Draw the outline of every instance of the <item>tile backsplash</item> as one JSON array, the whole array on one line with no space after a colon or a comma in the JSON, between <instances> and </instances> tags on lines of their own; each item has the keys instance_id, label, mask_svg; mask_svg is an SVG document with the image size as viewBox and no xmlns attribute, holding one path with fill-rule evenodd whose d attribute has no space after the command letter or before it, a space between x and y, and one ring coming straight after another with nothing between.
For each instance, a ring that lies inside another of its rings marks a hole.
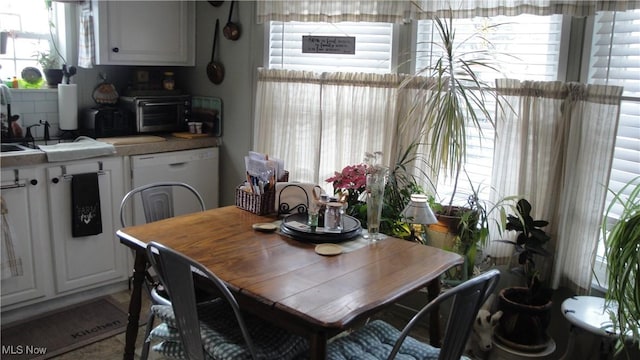
<instances>
[{"instance_id":1,"label":"tile backsplash","mask_svg":"<svg viewBox=\"0 0 640 360\"><path fill-rule=\"evenodd\" d=\"M19 123L22 127L25 134L27 126L39 124L40 120L50 122L50 133L52 137L57 135L59 131L58 98L58 94L57 89L11 89L11 111L12 115L20 115ZM34 138L39 139L44 136L44 126L37 126L30 129Z\"/></svg>"}]
</instances>

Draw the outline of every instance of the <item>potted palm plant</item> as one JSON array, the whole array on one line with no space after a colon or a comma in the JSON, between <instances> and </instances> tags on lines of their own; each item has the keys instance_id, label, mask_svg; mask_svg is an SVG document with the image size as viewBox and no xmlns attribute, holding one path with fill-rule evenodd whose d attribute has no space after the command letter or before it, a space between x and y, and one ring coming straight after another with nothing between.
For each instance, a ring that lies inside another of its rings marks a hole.
<instances>
[{"instance_id":1,"label":"potted palm plant","mask_svg":"<svg viewBox=\"0 0 640 360\"><path fill-rule=\"evenodd\" d=\"M491 103L497 99L497 94L492 85L482 80L479 75L480 71L498 72L492 61L493 55L488 44L486 48L466 51L461 47L469 38L458 42L451 18L443 19L436 17L434 22L440 41L433 41L433 47L440 50L441 55L432 61L432 65L419 70L416 75L435 79L426 85L429 94L425 101L417 101L415 106L411 111L420 113L419 120L422 126L421 131L426 137L425 142L428 147L428 159L433 169L439 169L453 180L454 186L452 195L448 202L444 204L443 214L450 215L455 212L453 204L458 182L466 159L468 145L469 127L482 134L482 123L486 121L494 128L492 113L494 109ZM471 37L481 36L478 32Z\"/></svg>"},{"instance_id":2,"label":"potted palm plant","mask_svg":"<svg viewBox=\"0 0 640 360\"><path fill-rule=\"evenodd\" d=\"M514 245L514 255L517 259L519 266L511 270L523 276L526 286L507 287L501 290L498 297L498 310L504 311L495 334L498 339L504 343L519 350L534 352L542 350L546 347L549 340L547 329L551 320L552 292L550 288L544 286L536 267L536 256L546 257L551 255L544 245L550 240L550 236L542 229L549 224L544 220L534 220L531 214L533 206L525 199L520 199L516 205L516 214L508 215L505 228L507 230L517 232L516 240L496 240Z\"/></svg>"},{"instance_id":3,"label":"potted palm plant","mask_svg":"<svg viewBox=\"0 0 640 360\"><path fill-rule=\"evenodd\" d=\"M398 156L389 172L389 177L385 191L382 215L381 232L400 237L410 232L408 226L399 215L408 202L412 193L425 192L411 174L412 162L422 162L432 169L440 169L454 180L455 186L451 198L443 204L432 202L432 207L441 222L454 218L445 228L465 244L463 252L471 254L478 243L487 237L486 212L476 193L469 195L470 201L463 207L453 206L455 194L466 157L468 132L472 129L481 134L484 121L493 126L492 113L495 108L491 104L497 97L494 87L480 79L479 71L498 71L493 65L490 46L485 49L466 51L461 46L466 40L457 41L451 18L443 19L436 17L434 23L438 36L431 46L442 50L440 56L430 63L434 65L422 68L403 82L401 88L418 90L406 116L412 122L409 126L415 125L416 130L411 132L415 137L411 143L398 151ZM366 206L355 208L363 219L366 212Z\"/></svg>"},{"instance_id":4,"label":"potted palm plant","mask_svg":"<svg viewBox=\"0 0 640 360\"><path fill-rule=\"evenodd\" d=\"M608 304L616 303L617 307L608 307L613 309L610 313L616 333L620 334L619 340L616 345L616 352L622 351L628 344L633 343L636 348L640 343L640 297L638 293L640 286L640 259L637 254L640 247L640 178L635 178L630 181L617 192L612 192L614 196L606 211L602 227L602 233L605 240L605 246L607 265L608 286L605 295L605 299ZM608 222L615 217L619 218L612 225ZM618 213L620 217L613 214Z\"/></svg>"},{"instance_id":5,"label":"potted palm plant","mask_svg":"<svg viewBox=\"0 0 640 360\"><path fill-rule=\"evenodd\" d=\"M409 112L410 118L416 118L419 123L418 133L422 137L427 160L432 169L438 169L453 181L453 189L450 199L440 204L434 204L437 217L440 223L434 230L439 232L438 227L451 234L451 238L471 236L477 240L484 237L464 229L475 231L476 222L482 215L470 205L479 203L472 201L467 205L453 206L467 154L469 132L473 131L482 135L483 123L487 123L494 127L492 112L494 111L493 104L498 96L492 85L482 80L479 75L480 71L498 72L493 61L493 55L490 43L483 49L464 50L463 46L469 39L457 39L452 18L444 19L436 17L433 22L438 35L436 40L430 45L439 56L431 61L431 65L417 71L416 76L406 81L403 85L413 88L417 76L432 80L425 82ZM471 238L463 238L462 243L478 243ZM475 37L481 36L479 32L470 36ZM471 198L475 194L468 194Z\"/></svg>"}]
</instances>

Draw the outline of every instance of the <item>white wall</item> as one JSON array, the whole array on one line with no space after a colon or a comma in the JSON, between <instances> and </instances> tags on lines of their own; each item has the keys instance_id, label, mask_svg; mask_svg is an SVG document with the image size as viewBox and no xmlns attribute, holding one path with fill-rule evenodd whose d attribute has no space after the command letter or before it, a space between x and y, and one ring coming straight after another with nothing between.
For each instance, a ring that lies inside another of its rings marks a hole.
<instances>
[{"instance_id":1,"label":"white wall","mask_svg":"<svg viewBox=\"0 0 640 360\"><path fill-rule=\"evenodd\" d=\"M11 89L11 111L12 115L20 115L18 122L23 129L23 135L26 135L26 127L35 124L39 124L40 120L49 122L51 126L49 131L53 134L57 133L58 129L58 98L56 89L31 89L25 90ZM36 138L44 136L44 126L36 126L31 129L32 135Z\"/></svg>"},{"instance_id":2,"label":"white wall","mask_svg":"<svg viewBox=\"0 0 640 360\"><path fill-rule=\"evenodd\" d=\"M176 76L185 82L186 90L193 95L218 97L222 99L223 107L223 139L220 155L220 206L235 204L235 187L241 183L245 177L244 155L251 149L253 134L253 126L254 80L257 67L262 66L263 40L263 27L255 24L255 1L239 1L235 3L233 16L241 27L241 37L235 42L223 37L222 30L228 19L230 1L226 1L219 7L214 7L205 1L198 1L196 8L196 66L192 68L181 68L176 70ZM225 80L217 86L208 80L205 67L210 62L216 19L220 19L220 31L215 59L225 66Z\"/></svg>"}]
</instances>

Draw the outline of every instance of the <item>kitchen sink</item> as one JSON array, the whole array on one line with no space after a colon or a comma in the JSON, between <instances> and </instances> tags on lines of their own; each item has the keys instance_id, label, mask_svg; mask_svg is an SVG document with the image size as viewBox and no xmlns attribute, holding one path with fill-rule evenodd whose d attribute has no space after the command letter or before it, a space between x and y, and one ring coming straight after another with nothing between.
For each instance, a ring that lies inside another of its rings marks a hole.
<instances>
[{"instance_id":1,"label":"kitchen sink","mask_svg":"<svg viewBox=\"0 0 640 360\"><path fill-rule=\"evenodd\" d=\"M1 146L0 152L4 153L9 152L13 152L32 151L39 151L36 149L30 148L30 147L18 144L12 143L2 143Z\"/></svg>"}]
</instances>

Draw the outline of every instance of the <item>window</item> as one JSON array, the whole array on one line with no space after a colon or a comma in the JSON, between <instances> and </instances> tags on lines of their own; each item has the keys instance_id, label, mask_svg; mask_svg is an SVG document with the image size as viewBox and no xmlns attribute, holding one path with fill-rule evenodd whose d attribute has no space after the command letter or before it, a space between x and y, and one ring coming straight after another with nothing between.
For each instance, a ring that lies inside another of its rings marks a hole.
<instances>
[{"instance_id":1,"label":"window","mask_svg":"<svg viewBox=\"0 0 640 360\"><path fill-rule=\"evenodd\" d=\"M640 10L621 12L604 12L597 15L594 22L588 78L588 83L618 85L624 88L613 162L609 184L609 188L617 192L629 181L640 175L640 44L638 40L640 33ZM601 284L606 286L605 267L605 248L604 243L601 239L597 250L596 265L596 275ZM619 217L621 210L613 208L608 222L615 222ZM611 203L612 197L610 193L605 204Z\"/></svg>"},{"instance_id":2,"label":"window","mask_svg":"<svg viewBox=\"0 0 640 360\"><path fill-rule=\"evenodd\" d=\"M49 51L50 45L49 13L43 0L3 0L0 6L0 30L8 33L6 48L6 54L0 55L0 75L3 80L16 76L20 78L21 71L26 67L32 66L39 67L35 59L35 54L39 51Z\"/></svg>"},{"instance_id":3,"label":"window","mask_svg":"<svg viewBox=\"0 0 640 360\"><path fill-rule=\"evenodd\" d=\"M307 70L317 72L352 72L395 73L397 68L403 68L416 73L433 61L431 43L438 40L431 20L416 21L415 26L396 25L385 23L321 23L271 22L267 33L268 43L267 69ZM566 53L562 53L563 15L543 16L521 15L513 17L502 16L490 18L455 19L456 42L463 47L462 51L471 52L475 49L488 46L484 38L501 54L495 59L503 73L486 72L481 75L486 83L493 84L495 78L502 77L546 81L562 78L561 69L565 69ZM480 197L489 199L491 169L492 165L494 131L488 120L482 130L482 136L474 129L469 130L471 138L465 169L475 186L480 184ZM356 55L302 54L302 35L343 35L356 36ZM448 199L453 189L452 180L441 174L437 187L439 199ZM472 190L463 173L459 185L457 203L464 203ZM400 32L415 31L413 48L402 48L403 43L393 40L409 36ZM413 70L403 64L402 55L416 53ZM466 41L475 32L481 32L483 37L473 37L471 41ZM372 104L371 109L381 104ZM487 106L492 109L493 104ZM320 182L324 179L315 179Z\"/></svg>"},{"instance_id":4,"label":"window","mask_svg":"<svg viewBox=\"0 0 640 360\"><path fill-rule=\"evenodd\" d=\"M567 80L625 86L610 182L609 186L615 190L634 177L640 175L640 45L638 41L640 33L640 10L623 12L601 12L587 19L594 25L586 28L584 38L576 37L579 44L568 44L571 18L559 15L547 16L522 15L514 17L478 18L466 20L454 20L458 39L464 39L474 30L481 29L497 50L507 55L497 57L503 74L497 76L540 81ZM270 41L280 40L280 46L275 42L269 42L269 68L300 69L319 71L347 71L337 67L325 67L326 63L337 64L338 60L312 55L318 62L309 59L301 60L283 55L287 46L300 52L300 45L285 45L284 39L289 37L287 28L271 26ZM492 162L492 134L488 126L480 148L480 137L475 133L468 156L466 168L474 183L480 183L488 192ZM433 33L430 22L425 20L416 23L414 38L415 54L413 70L422 68L429 64L431 49L428 45ZM391 69L400 62L401 54L412 53L411 49L403 48L403 42L392 43L395 38L408 38L407 34L398 35L399 31L408 31L408 26L386 24L390 32L386 38L389 43L388 49L380 59L390 58ZM451 186L441 175L438 187L439 197L446 199ZM299 31L298 35L314 33L323 34L318 24L313 28ZM583 47L588 50L581 61L580 54L569 54L569 49L574 51ZM598 247L598 264L603 265L604 243ZM584 62L583 78L577 79L580 61ZM487 73L485 80L491 84L496 75ZM484 44L471 42L465 45L471 49ZM356 34L355 30L335 31L339 34ZM458 193L467 194L471 190L462 188ZM364 37L367 30L363 28L360 36ZM459 185L468 186L464 179ZM324 24L325 27L336 27L331 24ZM502 24L498 27L491 27L495 24Z\"/></svg>"},{"instance_id":5,"label":"window","mask_svg":"<svg viewBox=\"0 0 640 360\"><path fill-rule=\"evenodd\" d=\"M392 62L393 30L393 25L384 23L329 23L271 22L268 43L268 68L279 69L304 70L318 72L350 72L389 73L394 66ZM356 55L312 54L302 52L302 39L304 35L327 36L351 36L356 37Z\"/></svg>"}]
</instances>

